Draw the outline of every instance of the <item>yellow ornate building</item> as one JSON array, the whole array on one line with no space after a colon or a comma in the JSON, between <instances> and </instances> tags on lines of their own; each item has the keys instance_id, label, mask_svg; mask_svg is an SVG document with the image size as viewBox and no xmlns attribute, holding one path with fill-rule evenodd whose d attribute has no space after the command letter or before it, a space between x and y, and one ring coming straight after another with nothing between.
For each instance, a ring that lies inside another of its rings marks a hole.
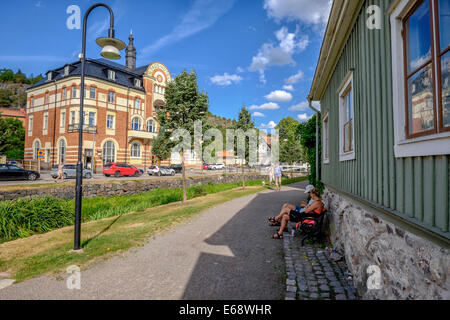
<instances>
[{"instance_id":1,"label":"yellow ornate building","mask_svg":"<svg viewBox=\"0 0 450 320\"><path fill-rule=\"evenodd\" d=\"M169 70L161 63L157 62L136 69L136 50L133 44L134 37L130 35L129 44L126 50L126 66L103 59L94 60L88 59L86 63L85 98L84 104L83 149L84 166L100 171L106 162L125 162L143 169L156 162L151 151L151 142L158 134L158 124L156 120L157 109L165 104L164 96L166 84L172 80ZM47 72L44 79L28 89L25 152L25 160L36 160L38 150L45 150L46 155L42 165L44 169L60 163L77 164L79 119L81 62L78 61Z\"/></svg>"}]
</instances>

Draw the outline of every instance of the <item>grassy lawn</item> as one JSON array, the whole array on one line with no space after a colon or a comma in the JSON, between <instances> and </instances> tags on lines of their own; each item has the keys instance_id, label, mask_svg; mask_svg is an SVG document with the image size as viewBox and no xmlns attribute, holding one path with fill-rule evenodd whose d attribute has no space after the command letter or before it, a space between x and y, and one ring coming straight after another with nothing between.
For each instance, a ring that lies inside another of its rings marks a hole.
<instances>
[{"instance_id":1,"label":"grassy lawn","mask_svg":"<svg viewBox=\"0 0 450 320\"><path fill-rule=\"evenodd\" d=\"M176 192L169 197L161 196L168 191L161 190L138 195L107 198L85 199L83 215L92 218L84 221L95 220L83 223L82 228L82 241L83 253L79 254L69 253L73 246L73 226L62 228L54 231L0 244L0 272L9 272L13 278L20 282L43 274L63 272L67 266L75 264L83 268L96 261L109 258L113 255L133 247L143 245L153 236L176 225L194 217L205 210L236 198L260 192L267 189L261 186L261 181L249 182L247 189L236 188L236 184L202 186L190 188L190 200L184 205L178 201L178 196ZM285 179L282 184L298 183L299 179ZM151 202L148 197L153 197Z\"/></svg>"}]
</instances>

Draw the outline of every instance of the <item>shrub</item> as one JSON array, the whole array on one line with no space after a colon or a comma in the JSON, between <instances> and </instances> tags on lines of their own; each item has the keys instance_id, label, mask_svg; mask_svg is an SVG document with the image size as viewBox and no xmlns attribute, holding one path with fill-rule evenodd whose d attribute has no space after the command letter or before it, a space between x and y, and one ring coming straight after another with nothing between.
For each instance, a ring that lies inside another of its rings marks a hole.
<instances>
[{"instance_id":1,"label":"shrub","mask_svg":"<svg viewBox=\"0 0 450 320\"><path fill-rule=\"evenodd\" d=\"M31 200L20 199L12 201L4 201L0 202L0 240L8 240L30 236L35 233L43 233L72 224L74 219L73 206L70 202L50 197L45 197Z\"/></svg>"}]
</instances>

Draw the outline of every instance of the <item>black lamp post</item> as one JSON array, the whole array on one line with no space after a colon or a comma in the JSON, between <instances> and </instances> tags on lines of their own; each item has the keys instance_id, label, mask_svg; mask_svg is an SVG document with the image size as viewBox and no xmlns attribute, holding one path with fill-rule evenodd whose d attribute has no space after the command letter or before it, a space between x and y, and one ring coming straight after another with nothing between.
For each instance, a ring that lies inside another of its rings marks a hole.
<instances>
[{"instance_id":1,"label":"black lamp post","mask_svg":"<svg viewBox=\"0 0 450 320\"><path fill-rule=\"evenodd\" d=\"M96 40L97 44L103 48L101 54L104 57L108 59L120 59L120 50L123 50L126 46L126 44L120 40L114 38L115 34L114 27L114 15L112 10L107 4L99 3L90 7L84 16L83 24L82 47L82 52L80 56L81 64L81 83L79 127L78 161L77 163L76 182L75 216L74 249L76 251L81 249L80 238L81 240L81 219L82 197L82 169L83 130L84 128L84 114L85 82L86 41L86 27L89 14L97 7L104 7L108 9L110 13L110 27L108 37L100 38Z\"/></svg>"}]
</instances>

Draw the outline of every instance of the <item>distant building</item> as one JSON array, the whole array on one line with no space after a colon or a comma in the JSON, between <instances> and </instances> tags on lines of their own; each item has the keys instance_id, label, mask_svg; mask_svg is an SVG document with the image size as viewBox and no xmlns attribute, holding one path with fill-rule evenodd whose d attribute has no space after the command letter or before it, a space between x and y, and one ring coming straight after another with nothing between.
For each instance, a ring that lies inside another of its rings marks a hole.
<instances>
[{"instance_id":1,"label":"distant building","mask_svg":"<svg viewBox=\"0 0 450 320\"><path fill-rule=\"evenodd\" d=\"M18 108L0 108L0 118L11 118L20 120L23 124L25 128L26 118L26 112L24 108L16 109Z\"/></svg>"},{"instance_id":2,"label":"distant building","mask_svg":"<svg viewBox=\"0 0 450 320\"><path fill-rule=\"evenodd\" d=\"M103 59L93 60L87 58L86 65L83 138L83 164L100 171L106 162L126 162L141 168L147 167L157 162L151 151L151 142L157 135L159 128L156 118L158 109L166 104L164 97L166 84L172 80L169 70L161 63L155 62L136 69L136 50L133 44L134 38L130 35L129 44L126 50L126 66ZM76 164L78 148L78 132L80 128L79 110L80 102L81 62L78 61L47 72L45 78L27 90L27 111L25 153L25 160L36 159L37 150L44 149L46 154L43 164L43 168L60 163Z\"/></svg>"}]
</instances>

